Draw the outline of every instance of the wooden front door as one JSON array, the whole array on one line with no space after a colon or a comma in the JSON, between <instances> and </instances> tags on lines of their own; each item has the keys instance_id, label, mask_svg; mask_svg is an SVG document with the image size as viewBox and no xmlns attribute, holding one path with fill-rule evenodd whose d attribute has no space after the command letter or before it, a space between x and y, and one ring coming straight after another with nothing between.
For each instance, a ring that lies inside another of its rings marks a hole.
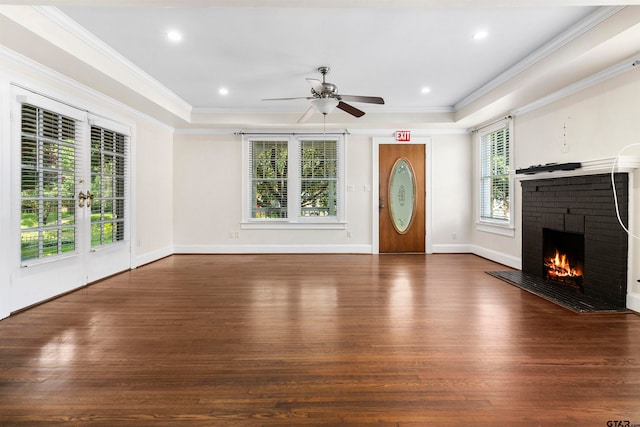
<instances>
[{"instance_id":1,"label":"wooden front door","mask_svg":"<svg viewBox=\"0 0 640 427\"><path fill-rule=\"evenodd\" d=\"M380 144L379 152L379 253L425 252L425 146L421 144ZM414 190L407 185L392 185L392 175L398 173L398 168L394 169L396 165L405 166L409 164L414 183ZM414 205L408 222L406 218L398 219L398 205L402 204L406 214L405 204L410 202ZM415 191L414 199L407 192Z\"/></svg>"}]
</instances>

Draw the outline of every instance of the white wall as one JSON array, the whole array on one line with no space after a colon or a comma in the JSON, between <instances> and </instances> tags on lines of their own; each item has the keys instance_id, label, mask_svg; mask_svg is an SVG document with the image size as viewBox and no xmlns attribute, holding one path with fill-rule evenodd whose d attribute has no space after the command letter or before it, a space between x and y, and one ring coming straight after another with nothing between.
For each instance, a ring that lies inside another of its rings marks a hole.
<instances>
[{"instance_id":1,"label":"white wall","mask_svg":"<svg viewBox=\"0 0 640 427\"><path fill-rule=\"evenodd\" d=\"M177 252L188 253L198 252L203 253L292 252L370 252L371 190L364 187L371 184L371 151L370 138L359 136L350 136L346 139L347 185L354 190L346 192L346 229L289 229L285 230L245 229L241 228L242 212L242 137L237 135L215 135L177 134L174 143L174 186L175 200L174 207L175 233L174 244Z\"/></svg>"},{"instance_id":2,"label":"white wall","mask_svg":"<svg viewBox=\"0 0 640 427\"><path fill-rule=\"evenodd\" d=\"M133 181L134 191L133 197L136 209L135 218L135 228L136 232L133 246L136 256L133 267L147 263L169 255L173 252L173 207L174 203L173 186L173 129L146 121L138 121L134 157L135 164Z\"/></svg>"},{"instance_id":3,"label":"white wall","mask_svg":"<svg viewBox=\"0 0 640 427\"><path fill-rule=\"evenodd\" d=\"M433 135L432 140L431 182L432 206L432 218L431 225L433 252L470 252L472 212L471 208L472 186L472 149L471 137L468 133L458 135Z\"/></svg>"},{"instance_id":4,"label":"white wall","mask_svg":"<svg viewBox=\"0 0 640 427\"><path fill-rule=\"evenodd\" d=\"M626 145L640 142L640 80L637 69L632 70L534 111L515 117L514 146L514 169L553 162L582 162L612 158ZM516 237L512 238L495 235L474 230L472 234L473 245L495 251L507 257L521 259L521 227L520 223L521 209L521 186L515 182L516 198L513 212L516 219ZM640 242L634 239L631 243L631 266L628 288L631 302L627 305L635 310L640 310L640 288L636 280L640 278ZM632 226L638 234L640 227L640 179L638 170L630 187L633 200ZM640 148L635 148L625 153L640 155ZM474 192L474 202L478 198ZM568 149L562 147L565 142Z\"/></svg>"},{"instance_id":5,"label":"white wall","mask_svg":"<svg viewBox=\"0 0 640 427\"><path fill-rule=\"evenodd\" d=\"M339 230L258 230L241 228L242 208L242 137L234 135L210 135L177 133L174 143L174 222L174 243L176 251L182 253L235 253L286 251L291 252L341 252L372 253L372 208L372 189L375 184L372 169L372 137L368 135L349 135L346 140L346 228ZM432 136L432 202L432 241L435 252L464 252L469 250L470 234L470 220L469 205L471 189L471 168L470 137L466 134L452 135L436 135Z\"/></svg>"}]
</instances>

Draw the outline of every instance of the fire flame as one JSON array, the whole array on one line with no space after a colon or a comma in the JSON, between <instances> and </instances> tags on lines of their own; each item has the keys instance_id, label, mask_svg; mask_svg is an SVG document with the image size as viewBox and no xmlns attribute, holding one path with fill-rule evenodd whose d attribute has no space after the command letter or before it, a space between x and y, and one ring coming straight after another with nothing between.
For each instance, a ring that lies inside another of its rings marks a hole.
<instances>
[{"instance_id":1,"label":"fire flame","mask_svg":"<svg viewBox=\"0 0 640 427\"><path fill-rule=\"evenodd\" d=\"M547 272L550 277L578 277L582 276L582 271L576 267L572 267L567 259L567 254L560 254L557 249L554 257L550 257L545 259L544 264L547 268Z\"/></svg>"}]
</instances>

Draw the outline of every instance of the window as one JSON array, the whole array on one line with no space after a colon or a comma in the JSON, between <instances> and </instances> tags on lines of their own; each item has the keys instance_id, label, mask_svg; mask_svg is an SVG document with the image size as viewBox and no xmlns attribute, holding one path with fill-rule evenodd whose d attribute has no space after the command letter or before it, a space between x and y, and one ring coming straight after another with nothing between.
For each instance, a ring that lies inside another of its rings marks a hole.
<instances>
[{"instance_id":1,"label":"window","mask_svg":"<svg viewBox=\"0 0 640 427\"><path fill-rule=\"evenodd\" d=\"M22 104L21 111L21 249L21 260L37 259L76 251L77 238L75 207L75 197L77 136L80 127L76 120L54 112L27 104Z\"/></svg>"},{"instance_id":2,"label":"window","mask_svg":"<svg viewBox=\"0 0 640 427\"><path fill-rule=\"evenodd\" d=\"M124 240L125 234L124 230L125 212L125 166L127 136L98 126L91 126L91 187L92 199L90 199L91 209L91 246L95 247Z\"/></svg>"},{"instance_id":3,"label":"window","mask_svg":"<svg viewBox=\"0 0 640 427\"><path fill-rule=\"evenodd\" d=\"M317 216L321 217L328 216L336 217L338 205L337 200L337 188L338 180L337 167L338 163L337 154L337 142L324 140L309 140L300 142L300 169L301 175L300 206L301 210L300 215L304 217Z\"/></svg>"},{"instance_id":4,"label":"window","mask_svg":"<svg viewBox=\"0 0 640 427\"><path fill-rule=\"evenodd\" d=\"M251 172L251 218L270 219L280 219L288 217L288 167L289 163L288 154L288 141L276 140L255 140L250 142Z\"/></svg>"},{"instance_id":5,"label":"window","mask_svg":"<svg viewBox=\"0 0 640 427\"><path fill-rule=\"evenodd\" d=\"M480 191L479 210L480 222L487 222L499 225L511 225L511 187L509 174L510 156L510 123L506 121L494 127L483 131L479 133L480 149Z\"/></svg>"},{"instance_id":6,"label":"window","mask_svg":"<svg viewBox=\"0 0 640 427\"><path fill-rule=\"evenodd\" d=\"M343 171L342 173L343 140L342 136L301 135L274 137L256 135L246 139L245 144L249 166L246 174L247 204L245 211L245 225L304 224L320 223L333 224L342 222Z\"/></svg>"}]
</instances>

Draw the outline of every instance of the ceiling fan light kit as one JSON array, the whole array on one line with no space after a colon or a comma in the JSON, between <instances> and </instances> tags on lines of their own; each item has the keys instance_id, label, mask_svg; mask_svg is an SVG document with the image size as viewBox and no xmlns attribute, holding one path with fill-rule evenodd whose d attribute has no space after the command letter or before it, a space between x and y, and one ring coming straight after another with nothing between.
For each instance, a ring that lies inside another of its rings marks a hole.
<instances>
[{"instance_id":1,"label":"ceiling fan light kit","mask_svg":"<svg viewBox=\"0 0 640 427\"><path fill-rule=\"evenodd\" d=\"M297 122L302 123L308 120L314 111L318 111L325 116L337 107L339 109L355 117L362 117L365 112L343 101L379 104L384 104L383 98L370 96L340 95L336 85L326 82L326 76L330 71L330 67L322 66L317 69L322 75L322 81L312 78L306 79L311 86L311 97L263 99L267 101L278 100L311 99L311 106Z\"/></svg>"},{"instance_id":2,"label":"ceiling fan light kit","mask_svg":"<svg viewBox=\"0 0 640 427\"><path fill-rule=\"evenodd\" d=\"M318 98L312 100L311 103L315 108L319 112L325 115L331 112L339 103L338 99L332 98Z\"/></svg>"}]
</instances>

